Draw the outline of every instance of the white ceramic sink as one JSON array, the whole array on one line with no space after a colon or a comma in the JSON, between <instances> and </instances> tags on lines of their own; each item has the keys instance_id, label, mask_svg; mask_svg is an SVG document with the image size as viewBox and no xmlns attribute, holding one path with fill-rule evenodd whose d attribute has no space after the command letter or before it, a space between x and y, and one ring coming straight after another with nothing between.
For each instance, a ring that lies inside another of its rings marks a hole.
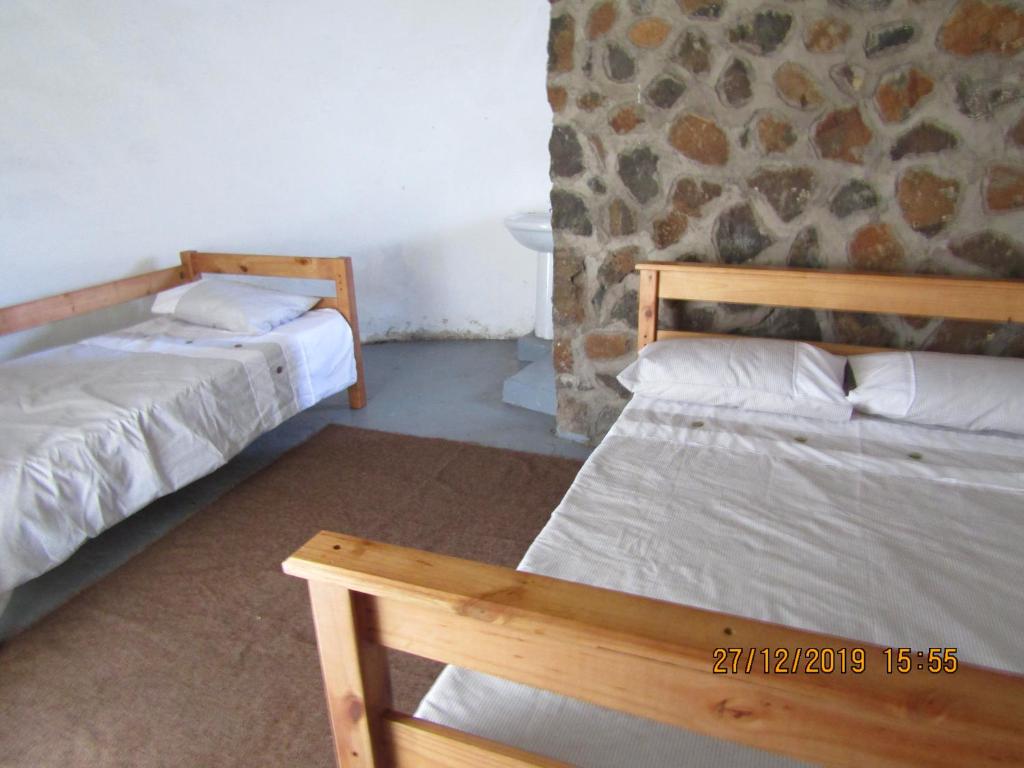
<instances>
[{"instance_id":1,"label":"white ceramic sink","mask_svg":"<svg viewBox=\"0 0 1024 768\"><path fill-rule=\"evenodd\" d=\"M505 225L516 240L524 246L532 250L543 253L549 253L553 251L553 240L551 222L551 216L549 212L526 212L507 217L505 221Z\"/></svg>"},{"instance_id":2,"label":"white ceramic sink","mask_svg":"<svg viewBox=\"0 0 1024 768\"><path fill-rule=\"evenodd\" d=\"M550 212L526 212L507 217L504 221L507 228L512 235L520 244L537 253L537 271L534 333L539 339L553 339L552 304L553 270L553 239Z\"/></svg>"}]
</instances>

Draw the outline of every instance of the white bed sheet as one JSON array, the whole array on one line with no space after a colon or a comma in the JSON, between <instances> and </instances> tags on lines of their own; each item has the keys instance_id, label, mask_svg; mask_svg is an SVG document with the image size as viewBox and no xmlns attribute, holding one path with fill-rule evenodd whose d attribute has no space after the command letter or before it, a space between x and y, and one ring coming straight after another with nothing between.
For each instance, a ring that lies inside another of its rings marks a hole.
<instances>
[{"instance_id":1,"label":"white bed sheet","mask_svg":"<svg viewBox=\"0 0 1024 768\"><path fill-rule=\"evenodd\" d=\"M519 566L523 570L891 646L958 647L960 660L1024 673L1024 438L923 427L861 417L842 423L664 402L635 397L589 460ZM451 666L444 671L418 709L421 717L582 766L759 766L796 764L768 753L677 730Z\"/></svg>"},{"instance_id":2,"label":"white bed sheet","mask_svg":"<svg viewBox=\"0 0 1024 768\"><path fill-rule=\"evenodd\" d=\"M350 386L356 379L351 329L334 310L316 310L261 336L243 336L160 317L123 330L0 364L0 603L8 591L64 561L84 542L153 501L220 467L260 435L323 398Z\"/></svg>"}]
</instances>

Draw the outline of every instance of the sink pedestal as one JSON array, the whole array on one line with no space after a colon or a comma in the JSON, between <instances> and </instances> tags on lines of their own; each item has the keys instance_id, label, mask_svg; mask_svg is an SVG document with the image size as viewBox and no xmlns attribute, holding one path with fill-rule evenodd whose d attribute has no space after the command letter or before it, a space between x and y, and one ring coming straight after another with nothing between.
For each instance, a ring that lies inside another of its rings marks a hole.
<instances>
[{"instance_id":1,"label":"sink pedestal","mask_svg":"<svg viewBox=\"0 0 1024 768\"><path fill-rule=\"evenodd\" d=\"M517 345L517 357L520 362L527 363L519 372L505 379L503 386L502 399L505 403L555 416L556 406L555 377L552 358L552 342L530 334L519 339Z\"/></svg>"},{"instance_id":2,"label":"sink pedestal","mask_svg":"<svg viewBox=\"0 0 1024 768\"><path fill-rule=\"evenodd\" d=\"M553 252L554 246L550 212L537 211L514 215L505 219L506 227L517 242L536 253L536 281L534 333L518 340L518 356L520 361L530 363L504 381L502 399L506 403L553 415L556 410L555 376L552 357L553 321Z\"/></svg>"}]
</instances>

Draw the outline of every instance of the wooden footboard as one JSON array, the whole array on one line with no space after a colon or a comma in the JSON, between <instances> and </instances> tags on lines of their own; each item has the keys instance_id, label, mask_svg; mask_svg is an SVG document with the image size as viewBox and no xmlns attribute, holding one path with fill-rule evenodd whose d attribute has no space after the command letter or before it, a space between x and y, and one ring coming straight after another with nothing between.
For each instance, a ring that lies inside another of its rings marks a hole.
<instances>
[{"instance_id":1,"label":"wooden footboard","mask_svg":"<svg viewBox=\"0 0 1024 768\"><path fill-rule=\"evenodd\" d=\"M1024 677L959 663L955 672L931 673L914 665L905 674L886 672L893 659L881 647L435 554L322 531L282 564L285 572L308 581L338 762L342 766L555 766L561 763L391 711L385 647L495 675L656 721L816 763L841 766L1000 766L1024 764ZM861 659L860 671L812 674L804 670L766 673L756 662L746 670L746 654L736 672L715 673L719 648L786 649L791 659L810 648L833 650L834 658Z\"/></svg>"}]
</instances>

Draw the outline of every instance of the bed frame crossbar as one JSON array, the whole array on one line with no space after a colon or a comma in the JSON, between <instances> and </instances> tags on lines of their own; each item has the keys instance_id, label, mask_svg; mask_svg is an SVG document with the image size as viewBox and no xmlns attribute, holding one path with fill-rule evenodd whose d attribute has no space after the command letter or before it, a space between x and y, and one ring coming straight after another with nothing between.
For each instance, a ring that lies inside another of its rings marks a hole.
<instances>
[{"instance_id":1,"label":"bed frame crossbar","mask_svg":"<svg viewBox=\"0 0 1024 768\"><path fill-rule=\"evenodd\" d=\"M333 533L321 532L284 563L284 571L308 582L338 762L342 766L553 766L559 763L391 711L385 647L494 675L671 725L830 766L1003 765L1024 763L1024 677L962 664L956 672L941 677L916 669L904 675L887 675L883 648L839 638ZM756 667L733 675L713 673L716 647L817 648L864 649L864 671L859 674L765 673Z\"/></svg>"},{"instance_id":2,"label":"bed frame crossbar","mask_svg":"<svg viewBox=\"0 0 1024 768\"><path fill-rule=\"evenodd\" d=\"M0 308L0 335L6 335L139 299L182 284L188 280L183 267L172 267L59 294L11 306Z\"/></svg>"},{"instance_id":3,"label":"bed frame crossbar","mask_svg":"<svg viewBox=\"0 0 1024 768\"><path fill-rule=\"evenodd\" d=\"M641 348L656 340L696 337L718 337L727 335L658 329L658 298L870 313L882 313L999 323L1024 322L1024 283L1017 281L926 275L900 275L854 272L828 272L820 270L659 262L647 262L636 265L640 274L638 331L637 346ZM880 351L884 348L823 342L809 342L833 352L846 355Z\"/></svg>"}]
</instances>

